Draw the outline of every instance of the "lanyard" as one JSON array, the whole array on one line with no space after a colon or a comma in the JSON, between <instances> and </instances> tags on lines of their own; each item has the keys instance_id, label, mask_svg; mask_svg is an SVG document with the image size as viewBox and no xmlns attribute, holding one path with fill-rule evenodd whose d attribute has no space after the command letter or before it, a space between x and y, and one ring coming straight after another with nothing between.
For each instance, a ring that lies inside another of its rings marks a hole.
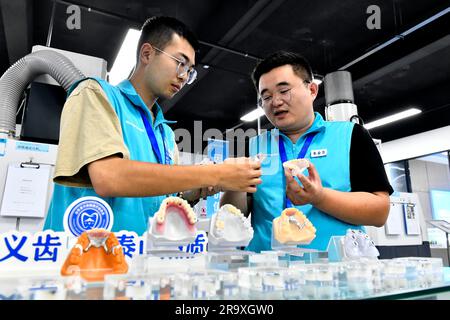
<instances>
[{"instance_id":1,"label":"lanyard","mask_svg":"<svg viewBox=\"0 0 450 320\"><path fill-rule=\"evenodd\" d=\"M147 118L143 110L139 107L137 107L142 119L148 136L152 147L153 151L157 157L158 163L163 164L170 164L171 160L168 152L166 148L164 131L165 130L161 129L161 133L163 142L165 157L165 162L163 163L161 153L158 145L157 140L152 127Z\"/></svg>"},{"instance_id":2,"label":"lanyard","mask_svg":"<svg viewBox=\"0 0 450 320\"><path fill-rule=\"evenodd\" d=\"M299 159L304 158L306 154L313 139L317 132L312 132L307 135L304 143L297 157L297 159ZM282 164L287 161L287 156L285 148L282 137L280 135L279 140L279 148L280 156ZM284 208L288 208L293 206L291 202L285 194L285 204ZM286 182L284 177L284 184L286 187Z\"/></svg>"}]
</instances>

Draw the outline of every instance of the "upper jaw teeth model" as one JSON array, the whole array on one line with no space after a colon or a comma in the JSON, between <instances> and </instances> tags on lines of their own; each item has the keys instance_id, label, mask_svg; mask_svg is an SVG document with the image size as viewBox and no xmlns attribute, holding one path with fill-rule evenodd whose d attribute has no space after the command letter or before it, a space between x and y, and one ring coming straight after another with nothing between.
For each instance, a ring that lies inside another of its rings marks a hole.
<instances>
[{"instance_id":1,"label":"upper jaw teeth model","mask_svg":"<svg viewBox=\"0 0 450 320\"><path fill-rule=\"evenodd\" d=\"M291 173L292 176L296 176L300 174L309 167L309 161L306 159L293 159L295 160L290 160L283 163L283 165L284 169Z\"/></svg>"},{"instance_id":2,"label":"upper jaw teeth model","mask_svg":"<svg viewBox=\"0 0 450 320\"><path fill-rule=\"evenodd\" d=\"M121 246L118 240L113 233L105 229L92 229L84 232L78 237L77 242L70 251L61 269L61 274L65 276L79 274L85 279L89 281L102 281L105 274L114 273L126 273L129 269Z\"/></svg>"},{"instance_id":3,"label":"upper jaw teeth model","mask_svg":"<svg viewBox=\"0 0 450 320\"><path fill-rule=\"evenodd\" d=\"M274 238L280 243L288 245L308 244L312 242L316 235L316 229L301 211L295 208L287 208L282 211L281 215L273 220L273 226Z\"/></svg>"},{"instance_id":4,"label":"upper jaw teeth model","mask_svg":"<svg viewBox=\"0 0 450 320\"><path fill-rule=\"evenodd\" d=\"M227 204L222 206L216 214L214 214L211 220L209 243L220 245L247 246L250 241L253 237L254 232L249 219L245 217L239 209L230 204Z\"/></svg>"},{"instance_id":5,"label":"upper jaw teeth model","mask_svg":"<svg viewBox=\"0 0 450 320\"><path fill-rule=\"evenodd\" d=\"M379 252L374 243L369 236L360 230L348 229L344 238L343 242L344 249L344 253L345 257L350 258L359 258L363 257L370 258L375 258L379 256Z\"/></svg>"},{"instance_id":6,"label":"upper jaw teeth model","mask_svg":"<svg viewBox=\"0 0 450 320\"><path fill-rule=\"evenodd\" d=\"M195 226L197 218L195 213L187 201L178 197L168 197L162 202L158 211L154 216L150 228L150 233L157 238L172 241L180 241L190 239L196 236L197 230Z\"/></svg>"}]
</instances>

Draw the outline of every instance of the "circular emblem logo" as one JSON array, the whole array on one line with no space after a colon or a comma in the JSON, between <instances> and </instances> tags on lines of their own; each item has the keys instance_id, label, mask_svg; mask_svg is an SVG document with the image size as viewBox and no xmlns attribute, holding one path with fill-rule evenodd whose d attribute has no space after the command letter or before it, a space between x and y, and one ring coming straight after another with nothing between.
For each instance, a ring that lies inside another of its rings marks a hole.
<instances>
[{"instance_id":1,"label":"circular emblem logo","mask_svg":"<svg viewBox=\"0 0 450 320\"><path fill-rule=\"evenodd\" d=\"M77 237L81 235L85 231L96 228L102 228L110 231L113 224L113 213L111 207L102 199L97 197L89 196L80 198L73 202L71 204L65 211L63 223L65 232L70 233Z\"/></svg>"}]
</instances>

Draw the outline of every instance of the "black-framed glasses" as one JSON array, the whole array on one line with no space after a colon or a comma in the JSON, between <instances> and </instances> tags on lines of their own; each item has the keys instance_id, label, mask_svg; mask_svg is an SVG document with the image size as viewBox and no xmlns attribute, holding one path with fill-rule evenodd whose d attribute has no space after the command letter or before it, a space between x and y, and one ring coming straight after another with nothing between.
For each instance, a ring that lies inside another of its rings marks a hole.
<instances>
[{"instance_id":1,"label":"black-framed glasses","mask_svg":"<svg viewBox=\"0 0 450 320\"><path fill-rule=\"evenodd\" d=\"M186 83L190 85L191 84L195 81L197 76L197 72L193 67L188 65L185 61L181 60L174 56L154 46L152 46L155 50L164 54L175 60L178 64L177 69L177 74L179 78L183 77L187 74L187 79Z\"/></svg>"},{"instance_id":2,"label":"black-framed glasses","mask_svg":"<svg viewBox=\"0 0 450 320\"><path fill-rule=\"evenodd\" d=\"M294 87L284 87L272 93L267 92L260 96L259 95L258 102L258 106L262 107L263 108L270 106L273 102L276 96L285 102L289 102L291 99L291 91ZM303 80L303 83L308 84L312 82L308 80Z\"/></svg>"}]
</instances>

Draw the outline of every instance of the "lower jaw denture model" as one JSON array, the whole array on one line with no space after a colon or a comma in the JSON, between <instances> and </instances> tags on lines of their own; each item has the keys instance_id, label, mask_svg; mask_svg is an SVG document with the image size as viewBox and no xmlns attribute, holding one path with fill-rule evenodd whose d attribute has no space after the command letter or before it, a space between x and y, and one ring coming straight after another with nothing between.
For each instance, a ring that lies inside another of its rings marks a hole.
<instances>
[{"instance_id":1,"label":"lower jaw denture model","mask_svg":"<svg viewBox=\"0 0 450 320\"><path fill-rule=\"evenodd\" d=\"M343 240L344 253L345 257L350 259L357 258L376 258L379 256L379 252L375 245L374 241L366 234L360 230L348 229L345 236Z\"/></svg>"},{"instance_id":2,"label":"lower jaw denture model","mask_svg":"<svg viewBox=\"0 0 450 320\"><path fill-rule=\"evenodd\" d=\"M310 244L316 235L316 229L301 211L295 208L288 208L282 211L281 215L273 220L273 227L274 237L279 243L287 245L295 245L304 244L302 245Z\"/></svg>"},{"instance_id":3,"label":"lower jaw denture model","mask_svg":"<svg viewBox=\"0 0 450 320\"><path fill-rule=\"evenodd\" d=\"M208 239L209 243L217 246L230 247L247 246L250 241L253 237L254 232L250 222L242 213L239 209L230 204L226 204L220 208L218 212L211 217L210 233Z\"/></svg>"},{"instance_id":4,"label":"lower jaw denture model","mask_svg":"<svg viewBox=\"0 0 450 320\"><path fill-rule=\"evenodd\" d=\"M197 221L196 214L190 206L187 201L178 197L167 197L161 204L159 210L155 214L151 221L150 234L156 241L165 242L189 242L194 240L196 236L197 230L195 225ZM175 243L180 245L183 243Z\"/></svg>"},{"instance_id":5,"label":"lower jaw denture model","mask_svg":"<svg viewBox=\"0 0 450 320\"><path fill-rule=\"evenodd\" d=\"M77 242L71 250L62 267L61 272L62 276L79 275L87 281L103 281L105 274L122 274L127 273L128 267L123 252L122 248L114 234L104 229L92 229L82 233Z\"/></svg>"}]
</instances>

